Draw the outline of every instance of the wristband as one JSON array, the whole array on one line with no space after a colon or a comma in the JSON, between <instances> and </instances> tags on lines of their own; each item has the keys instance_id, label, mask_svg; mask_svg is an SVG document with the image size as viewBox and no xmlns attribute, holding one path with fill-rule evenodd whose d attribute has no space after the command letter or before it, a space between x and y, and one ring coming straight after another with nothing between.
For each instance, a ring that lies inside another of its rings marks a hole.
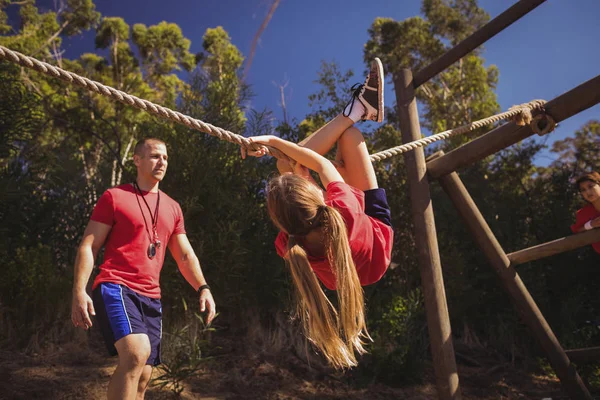
<instances>
[{"instance_id":1,"label":"wristband","mask_svg":"<svg viewBox=\"0 0 600 400\"><path fill-rule=\"evenodd\" d=\"M207 284L203 284L205 285L202 285L198 288L197 293L200 294L201 294L202 291L206 289L210 291L210 286Z\"/></svg>"},{"instance_id":2,"label":"wristband","mask_svg":"<svg viewBox=\"0 0 600 400\"><path fill-rule=\"evenodd\" d=\"M584 228L587 230L589 230L593 229L592 225L591 224L592 221L591 220L589 221L588 222L584 224Z\"/></svg>"}]
</instances>

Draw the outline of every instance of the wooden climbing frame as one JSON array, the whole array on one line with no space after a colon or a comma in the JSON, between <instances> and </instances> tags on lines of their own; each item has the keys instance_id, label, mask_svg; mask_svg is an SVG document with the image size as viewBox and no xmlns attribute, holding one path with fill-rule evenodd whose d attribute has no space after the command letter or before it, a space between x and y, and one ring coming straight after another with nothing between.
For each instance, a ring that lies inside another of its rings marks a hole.
<instances>
[{"instance_id":1,"label":"wooden climbing frame","mask_svg":"<svg viewBox=\"0 0 600 400\"><path fill-rule=\"evenodd\" d=\"M591 395L570 360L569 355L581 360L597 357L600 352L600 348L580 349L565 352L514 268L517 261L524 262L585 245L600 239L600 232L588 232L559 240L507 255L502 248L455 171L461 167L478 161L534 134L531 125L519 126L513 122L503 125L447 154L438 153L425 163L423 148L405 154L415 231L415 237L418 251L438 397L443 400L461 398L461 394L453 347L428 180L428 176L440 182L491 265L497 273L520 315L544 350L566 393L573 399L592 399ZM398 112L403 142L407 143L421 137L414 93L416 88L438 74L546 0L521 0L431 64L413 76L411 70L403 70L393 76L396 92ZM600 75L545 104L544 110L532 110L537 124L541 120L559 122L600 102Z\"/></svg>"}]
</instances>

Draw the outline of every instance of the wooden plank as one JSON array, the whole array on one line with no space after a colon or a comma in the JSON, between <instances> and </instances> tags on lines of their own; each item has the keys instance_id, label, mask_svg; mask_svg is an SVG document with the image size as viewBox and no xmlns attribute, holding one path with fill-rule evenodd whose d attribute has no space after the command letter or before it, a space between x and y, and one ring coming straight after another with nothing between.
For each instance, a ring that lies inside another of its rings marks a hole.
<instances>
[{"instance_id":1,"label":"wooden plank","mask_svg":"<svg viewBox=\"0 0 600 400\"><path fill-rule=\"evenodd\" d=\"M452 399L461 399L461 395L452 338L437 239L433 210L431 203L430 193L423 148L419 148L414 151L403 154L407 171L413 218L415 227L415 234L423 288L432 355L434 366L438 396L441 400ZM394 77L398 114L403 143L406 143L421 138L421 133L411 70L404 69Z\"/></svg>"},{"instance_id":2,"label":"wooden plank","mask_svg":"<svg viewBox=\"0 0 600 400\"><path fill-rule=\"evenodd\" d=\"M589 231L584 232L565 237L521 250L508 254L508 257L512 265L517 265L558 254L585 246L596 242L600 242L600 229L594 229Z\"/></svg>"},{"instance_id":3,"label":"wooden plank","mask_svg":"<svg viewBox=\"0 0 600 400\"><path fill-rule=\"evenodd\" d=\"M546 354L564 389L572 399L592 399L589 392L572 364L534 301L497 240L456 172L441 177L440 183L458 210L461 217L469 229L475 241L482 250L499 277L505 289L510 296L516 308Z\"/></svg>"},{"instance_id":4,"label":"wooden plank","mask_svg":"<svg viewBox=\"0 0 600 400\"><path fill-rule=\"evenodd\" d=\"M500 32L547 0L521 0L493 19L447 52L438 59L417 73L414 78L414 88L418 87L450 66Z\"/></svg>"},{"instance_id":5,"label":"wooden plank","mask_svg":"<svg viewBox=\"0 0 600 400\"><path fill-rule=\"evenodd\" d=\"M571 359L571 361L579 364L594 363L600 361L600 347L591 347L589 348L577 349L567 350L566 352L567 356Z\"/></svg>"},{"instance_id":6,"label":"wooden plank","mask_svg":"<svg viewBox=\"0 0 600 400\"><path fill-rule=\"evenodd\" d=\"M432 160L427 163L428 172L432 177L437 178L457 170L461 167L476 162L534 134L529 126L520 127L513 123L507 123L452 151L439 158ZM600 75L546 103L546 111L557 123L586 109L591 107L600 102Z\"/></svg>"}]
</instances>

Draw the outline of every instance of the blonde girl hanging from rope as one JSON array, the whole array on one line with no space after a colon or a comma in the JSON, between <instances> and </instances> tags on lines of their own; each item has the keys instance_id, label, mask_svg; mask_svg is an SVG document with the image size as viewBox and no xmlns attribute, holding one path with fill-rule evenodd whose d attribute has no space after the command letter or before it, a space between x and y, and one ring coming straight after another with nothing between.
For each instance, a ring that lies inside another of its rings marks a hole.
<instances>
[{"instance_id":1,"label":"blonde girl hanging from rope","mask_svg":"<svg viewBox=\"0 0 600 400\"><path fill-rule=\"evenodd\" d=\"M356 353L363 354L365 340L370 340L365 323L365 307L362 287L376 282L383 276L391 260L393 233L390 210L384 189L379 188L376 177L363 136L353 124L360 120L383 121L383 69L379 59L374 59L364 86L353 87L354 93L344 112L297 145L274 136L260 136L249 138L255 143L275 148L297 162L293 168L289 162L279 160L278 167L281 175L268 182L267 201L270 218L281 231L275 242L276 250L289 266L297 294L297 312L303 324L305 334L335 368L347 368L357 365ZM327 288L337 292L337 310L324 293L319 281ZM337 148L336 160L340 166L336 166L323 156L336 144ZM325 191L310 177L309 170L316 171ZM266 154L266 147L248 154L259 157ZM242 149L242 157L246 157L246 151Z\"/></svg>"}]
</instances>

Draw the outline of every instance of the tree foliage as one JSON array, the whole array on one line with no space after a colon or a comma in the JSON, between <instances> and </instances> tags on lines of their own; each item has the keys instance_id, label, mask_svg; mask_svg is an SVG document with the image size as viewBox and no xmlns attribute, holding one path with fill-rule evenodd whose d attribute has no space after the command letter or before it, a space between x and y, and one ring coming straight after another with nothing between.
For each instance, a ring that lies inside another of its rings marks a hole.
<instances>
[{"instance_id":1,"label":"tree foliage","mask_svg":"<svg viewBox=\"0 0 600 400\"><path fill-rule=\"evenodd\" d=\"M478 6L476 0L424 0L422 6L423 17L419 16L409 18L403 21L397 21L387 18L377 18L369 29L369 40L365 46L365 61L369 62L372 58L377 56L381 58L386 70L394 82L401 69L408 68L416 73L486 23L489 18L488 14ZM485 67L481 55L484 50L480 47L420 87L417 92L417 97L424 109L421 121L422 126L435 133L456 127L488 116L497 112L499 108L494 91L498 78L498 72L495 66ZM465 139L455 138L448 142L450 147L463 143Z\"/></svg>"},{"instance_id":2,"label":"tree foliage","mask_svg":"<svg viewBox=\"0 0 600 400\"><path fill-rule=\"evenodd\" d=\"M221 315L217 319L215 336L228 332L262 344L272 352L297 347L296 355L306 352L286 314L290 288L287 271L273 250L275 231L265 211L264 184L274 169L273 159L241 160L235 145L156 119L148 114L41 75L0 62L0 256L5 262L0 281L0 344L32 345L40 335L59 341L72 338L72 330L65 331L75 251L95 202L104 189L133 179L132 144L144 135L165 139L170 152L169 173L161 187L182 205L188 234L213 289ZM232 131L250 135L274 133L297 142L342 111L355 73L331 62L323 62L316 74L317 91L307 99L313 110L298 121L278 123L270 110L251 109L252 88L240 80L244 56L221 26L205 30L200 53L192 54L190 41L175 23L130 26L122 17L100 17L91 0L68 0L55 11L40 12L34 1L18 2L0 0L0 43L138 96L164 105ZM572 182L580 174L599 167L600 122L592 120L568 138L555 142L550 150L557 160L542 168L535 162L545 145L535 139L520 143L461 171L461 177L502 246L509 252L568 235L575 211L583 204ZM369 310L369 329L375 341L354 376L397 384L399 370L405 382L418 379L427 356L427 338L417 254L403 156L375 165L380 186L387 189L395 230L393 262L383 280L365 289ZM520 364L532 359L538 351L532 338L520 322L496 276L466 230L450 201L435 183L430 184L451 319L457 348L472 349ZM373 56L381 57L392 83L401 67L418 71L485 23L489 17L474 0L423 0L422 15L399 21L377 18L370 27L364 55L367 66ZM563 344L573 347L597 346L600 339L594 330L581 330L583 321L598 318L598 255L585 248L519 267L519 273ZM497 112L496 90L498 69L485 66L481 47L425 84L417 92L423 126L432 131L446 130ZM174 261L168 257L161 276L168 331L178 332L189 316L183 304L195 305L198 298L177 270ZM398 117L390 103L386 125L362 125L369 149L374 152L400 144ZM61 57L64 39L95 28L95 48L73 60ZM440 146L451 149L467 139L457 138ZM18 10L19 26L7 17ZM284 338L278 347L268 341L273 337ZM189 71L185 80L179 72Z\"/></svg>"}]
</instances>

